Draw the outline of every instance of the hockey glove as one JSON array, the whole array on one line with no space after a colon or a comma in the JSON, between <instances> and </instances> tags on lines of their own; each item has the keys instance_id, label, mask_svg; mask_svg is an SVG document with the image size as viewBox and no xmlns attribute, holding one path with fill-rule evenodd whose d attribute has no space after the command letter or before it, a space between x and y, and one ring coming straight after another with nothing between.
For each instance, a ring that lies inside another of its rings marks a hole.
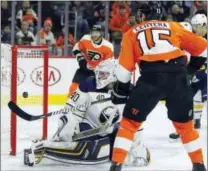
<instances>
[{"instance_id":1,"label":"hockey glove","mask_svg":"<svg viewBox=\"0 0 208 171\"><path fill-rule=\"evenodd\" d=\"M191 56L191 57L190 61L187 67L188 73L192 76L197 72L206 61L207 59L203 57L197 57Z\"/></svg>"},{"instance_id":2,"label":"hockey glove","mask_svg":"<svg viewBox=\"0 0 208 171\"><path fill-rule=\"evenodd\" d=\"M195 73L198 71L205 62L206 60L206 58L202 57L197 57L191 56L191 58L189 64L187 66L188 75L187 78L188 76L188 80L191 84L192 83Z\"/></svg>"},{"instance_id":3,"label":"hockey glove","mask_svg":"<svg viewBox=\"0 0 208 171\"><path fill-rule=\"evenodd\" d=\"M77 58L79 65L80 69L84 71L88 71L87 65L87 61L85 60L84 56L79 55L81 56L77 57Z\"/></svg>"},{"instance_id":4,"label":"hockey glove","mask_svg":"<svg viewBox=\"0 0 208 171\"><path fill-rule=\"evenodd\" d=\"M112 102L112 103L117 104L122 104L127 102L125 101L127 101L130 89L130 82L126 83L123 83L119 81L117 81L113 88L113 90L111 94Z\"/></svg>"}]
</instances>

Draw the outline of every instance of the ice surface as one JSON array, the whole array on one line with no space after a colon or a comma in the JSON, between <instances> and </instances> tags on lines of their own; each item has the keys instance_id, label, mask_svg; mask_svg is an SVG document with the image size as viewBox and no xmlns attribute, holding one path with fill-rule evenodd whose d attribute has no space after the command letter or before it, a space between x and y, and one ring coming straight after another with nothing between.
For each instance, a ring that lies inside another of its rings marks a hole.
<instances>
[{"instance_id":1,"label":"ice surface","mask_svg":"<svg viewBox=\"0 0 208 171\"><path fill-rule=\"evenodd\" d=\"M149 166L145 167L124 167L123 170L159 170L191 170L192 165L181 143L179 142L170 143L168 137L170 133L174 131L172 124L167 118L165 105L159 103L156 108L152 112L149 116L148 119L144 125L144 142L149 149L151 154L152 160ZM90 171L94 170L99 171L108 171L110 163L107 163L94 166L92 165L85 166L81 165L67 165L60 163L52 161L47 161L45 158L43 163L33 167L23 166L23 149L29 147L31 140L36 137L31 137L34 135L36 136L41 135L39 131L38 133L39 127L42 123L40 120L35 123L25 123L27 122L20 119L18 119L19 124L25 125L23 129L19 129L18 132L19 137L18 144L18 151L17 156L10 156L6 153L1 154L1 169L4 170L65 170L69 171L76 170L81 170ZM202 123L202 127L200 132L201 136L201 142L203 149L205 161L207 161L207 108L205 108L203 115ZM49 138L56 131L57 125L57 116L52 116L54 117L49 118ZM34 107L25 107L25 111L26 110L31 113L36 113L41 111ZM1 121L2 129L5 125L6 121L5 113L1 112L3 116ZM53 111L61 108L61 106L50 106L49 110ZM8 139L4 139L4 134L1 139L3 145L8 145ZM3 111L7 109L2 109Z\"/></svg>"}]
</instances>

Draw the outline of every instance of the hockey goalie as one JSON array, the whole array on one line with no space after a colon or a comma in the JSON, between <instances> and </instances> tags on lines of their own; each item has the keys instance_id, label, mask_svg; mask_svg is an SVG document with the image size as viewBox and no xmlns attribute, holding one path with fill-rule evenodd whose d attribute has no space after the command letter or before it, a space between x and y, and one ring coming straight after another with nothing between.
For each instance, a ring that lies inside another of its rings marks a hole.
<instances>
[{"instance_id":1,"label":"hockey goalie","mask_svg":"<svg viewBox=\"0 0 208 171\"><path fill-rule=\"evenodd\" d=\"M81 82L78 89L70 96L65 105L65 108L70 108L77 109L67 112L63 112L60 116L58 123L58 129L57 131L51 140L35 140L29 149L25 149L24 154L24 165L32 166L41 163L45 158L64 163L73 164L95 164L107 162L111 157L112 150L121 115L123 109L123 105L115 105L109 100L104 102L103 100L111 97L111 90L116 80L115 73L116 63L113 59L108 59L101 62L95 69L95 77L91 77ZM142 130L138 130L137 135L136 133L134 144L126 159L126 165L131 166L145 166L149 164L150 160L150 154L147 148L143 144L141 138ZM85 134L79 134L87 131L91 131L91 134L86 137ZM87 105L94 101L99 101L95 104ZM73 138L79 135L78 140ZM106 128L104 129L97 129L99 128ZM93 130L100 130L97 132Z\"/></svg>"}]
</instances>

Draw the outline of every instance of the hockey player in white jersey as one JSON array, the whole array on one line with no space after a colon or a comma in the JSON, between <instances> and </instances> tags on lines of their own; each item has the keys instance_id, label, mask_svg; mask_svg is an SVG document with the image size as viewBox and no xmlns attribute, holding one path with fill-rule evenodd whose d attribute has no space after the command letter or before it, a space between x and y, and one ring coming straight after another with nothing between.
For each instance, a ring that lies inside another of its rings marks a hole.
<instances>
[{"instance_id":1,"label":"hockey player in white jersey","mask_svg":"<svg viewBox=\"0 0 208 171\"><path fill-rule=\"evenodd\" d=\"M31 166L39 163L44 158L71 164L71 163L84 164L96 164L105 162L110 159L115 136L123 108L123 105L114 105L110 100L104 103L99 103L89 106L83 105L93 101L105 99L111 97L111 93L110 92L116 79L114 72L116 65L114 60L109 59L101 62L95 69L95 77L92 77L80 83L79 87L69 98L65 107L74 107L78 110L62 114L59 119L59 128L52 140L41 141L37 141L32 144L30 149L25 149L24 164ZM144 166L149 164L150 160L150 154L147 148L142 144L141 137L142 130L138 130L136 135L134 144L126 160L126 165L137 166ZM108 125L105 131L93 136L77 141L73 141L73 136L81 132L105 126ZM83 106L78 109L77 106Z\"/></svg>"},{"instance_id":2,"label":"hockey player in white jersey","mask_svg":"<svg viewBox=\"0 0 208 171\"><path fill-rule=\"evenodd\" d=\"M205 64L197 71L192 80L192 86L194 93L194 111L195 127L196 129L200 129L201 127L201 121L202 113L204 106L206 100L207 102L207 64L206 66L207 60ZM207 30L208 32L207 17L203 14L197 14L192 18L191 23L193 28L193 32L198 35L199 35L207 39Z\"/></svg>"},{"instance_id":3,"label":"hockey player in white jersey","mask_svg":"<svg viewBox=\"0 0 208 171\"><path fill-rule=\"evenodd\" d=\"M205 101L207 101L207 67L206 63L197 71L190 71L194 73L193 74L191 82L194 96L193 100L194 100L193 112L194 118L194 125L195 129L200 129L201 127L201 119ZM193 32L198 35L203 37L206 38L207 30L207 17L203 14L196 14L191 20L191 24L190 24L187 22L181 22L181 26L182 24L184 28L191 32ZM179 135L176 133L171 133L169 136L170 140L173 141L179 139ZM190 54L188 53L186 53L188 58L190 58Z\"/></svg>"}]
</instances>

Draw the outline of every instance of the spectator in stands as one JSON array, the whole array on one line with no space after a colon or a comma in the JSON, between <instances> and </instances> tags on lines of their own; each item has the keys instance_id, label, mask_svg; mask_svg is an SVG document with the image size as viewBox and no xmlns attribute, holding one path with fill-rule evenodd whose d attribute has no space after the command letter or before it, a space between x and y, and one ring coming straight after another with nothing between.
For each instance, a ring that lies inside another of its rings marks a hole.
<instances>
[{"instance_id":1,"label":"spectator in stands","mask_svg":"<svg viewBox=\"0 0 208 171\"><path fill-rule=\"evenodd\" d=\"M11 22L11 9L9 9L8 2L6 1L2 1L1 4L1 17L2 15L1 20L1 27L3 28L7 26L10 26Z\"/></svg>"},{"instance_id":2,"label":"spectator in stands","mask_svg":"<svg viewBox=\"0 0 208 171\"><path fill-rule=\"evenodd\" d=\"M52 53L53 53L53 51L55 47L56 42L54 36L54 35L51 30L52 28L52 22L50 18L47 18L44 22L44 28L40 30L40 44L43 45L47 45L49 49L49 52Z\"/></svg>"},{"instance_id":3,"label":"spectator in stands","mask_svg":"<svg viewBox=\"0 0 208 171\"><path fill-rule=\"evenodd\" d=\"M7 43L10 44L11 42L11 33L10 28L11 27L8 26L4 27L4 28L1 33L2 33L1 36L1 40L3 43Z\"/></svg>"},{"instance_id":4,"label":"spectator in stands","mask_svg":"<svg viewBox=\"0 0 208 171\"><path fill-rule=\"evenodd\" d=\"M136 14L135 13L131 13L129 16L129 18L127 22L121 27L123 28L121 28L123 33L127 32L128 30L137 24L136 19Z\"/></svg>"},{"instance_id":5,"label":"spectator in stands","mask_svg":"<svg viewBox=\"0 0 208 171\"><path fill-rule=\"evenodd\" d=\"M110 31L112 31L112 39L115 40L120 40L122 36L122 29L121 29L124 24L128 21L129 14L128 14L125 6L121 5L120 7L119 5L119 11L111 18L109 26Z\"/></svg>"},{"instance_id":6,"label":"spectator in stands","mask_svg":"<svg viewBox=\"0 0 208 171\"><path fill-rule=\"evenodd\" d=\"M57 49L58 47L57 51L57 55L59 56L63 55L64 43L64 38L65 34L64 36L64 30L63 33L60 34L57 39L56 43ZM77 43L76 42L73 35L70 33L69 32L68 39L68 48L72 50L73 46Z\"/></svg>"},{"instance_id":7,"label":"spectator in stands","mask_svg":"<svg viewBox=\"0 0 208 171\"><path fill-rule=\"evenodd\" d=\"M104 28L106 24L105 23L105 3L107 2L99 2L97 3L96 4L94 10L94 22L95 20L94 24L96 24L100 25Z\"/></svg>"},{"instance_id":8,"label":"spectator in stands","mask_svg":"<svg viewBox=\"0 0 208 171\"><path fill-rule=\"evenodd\" d=\"M35 42L35 38L32 32L28 30L29 25L27 21L22 21L21 28L21 30L16 33L16 44L21 45L33 45L37 44Z\"/></svg>"},{"instance_id":9,"label":"spectator in stands","mask_svg":"<svg viewBox=\"0 0 208 171\"><path fill-rule=\"evenodd\" d=\"M129 6L131 14L132 13L136 13L138 9L139 3L139 1L127 1L127 5Z\"/></svg>"},{"instance_id":10,"label":"spectator in stands","mask_svg":"<svg viewBox=\"0 0 208 171\"><path fill-rule=\"evenodd\" d=\"M86 19L90 29L93 25L95 21L94 20L94 8L95 8L92 1L88 1L87 3L84 3L84 9L85 7L84 15L84 19ZM95 2L98 3L100 2Z\"/></svg>"},{"instance_id":11,"label":"spectator in stands","mask_svg":"<svg viewBox=\"0 0 208 171\"><path fill-rule=\"evenodd\" d=\"M78 1L73 1L72 6L72 10L77 12L77 18L78 16L77 23L77 38L78 40L86 34L88 34L90 30L89 27L89 25L86 19L85 18L85 9L86 11L85 7L84 7L82 2Z\"/></svg>"},{"instance_id":12,"label":"spectator in stands","mask_svg":"<svg viewBox=\"0 0 208 171\"><path fill-rule=\"evenodd\" d=\"M28 25L28 30L32 32L32 33L36 33L36 29L37 29L35 25L37 25L35 23L37 22L37 18L33 16L32 12L33 14L33 12L30 8L23 17L22 21L27 21Z\"/></svg>"},{"instance_id":13,"label":"spectator in stands","mask_svg":"<svg viewBox=\"0 0 208 171\"><path fill-rule=\"evenodd\" d=\"M201 14L203 14L207 15L207 8L208 2L206 1L194 1L196 2L192 2L194 3L194 7L193 14L198 12L199 10Z\"/></svg>"},{"instance_id":14,"label":"spectator in stands","mask_svg":"<svg viewBox=\"0 0 208 171\"><path fill-rule=\"evenodd\" d=\"M127 3L123 1L117 1L113 3L112 8L111 14L112 16L117 14L119 12L120 8L120 6L123 6L126 10L126 14L127 12L129 16L130 13L130 9Z\"/></svg>"},{"instance_id":15,"label":"spectator in stands","mask_svg":"<svg viewBox=\"0 0 208 171\"><path fill-rule=\"evenodd\" d=\"M2 1L1 4L1 27L2 31L1 34L2 32L1 37L1 41L5 43L10 43L11 39L10 26L11 28L11 9L9 9L9 5L7 1Z\"/></svg>"},{"instance_id":16,"label":"spectator in stands","mask_svg":"<svg viewBox=\"0 0 208 171\"><path fill-rule=\"evenodd\" d=\"M173 21L177 21L180 22L184 21L185 17L186 17L184 13L184 9L182 8L177 4L173 4L171 8L171 14L173 18Z\"/></svg>"},{"instance_id":17,"label":"spectator in stands","mask_svg":"<svg viewBox=\"0 0 208 171\"><path fill-rule=\"evenodd\" d=\"M30 2L28 1L23 1L22 4L22 9L20 9L17 13L16 17L17 21L17 25L20 27L21 27L21 23L23 19L23 15L24 16L27 18L33 19L33 22L36 22L37 20L37 15L35 11L34 11L30 5ZM35 24L36 26L36 23Z\"/></svg>"},{"instance_id":18,"label":"spectator in stands","mask_svg":"<svg viewBox=\"0 0 208 171\"><path fill-rule=\"evenodd\" d=\"M170 14L169 13L166 17L166 21L173 21L173 16Z\"/></svg>"}]
</instances>

